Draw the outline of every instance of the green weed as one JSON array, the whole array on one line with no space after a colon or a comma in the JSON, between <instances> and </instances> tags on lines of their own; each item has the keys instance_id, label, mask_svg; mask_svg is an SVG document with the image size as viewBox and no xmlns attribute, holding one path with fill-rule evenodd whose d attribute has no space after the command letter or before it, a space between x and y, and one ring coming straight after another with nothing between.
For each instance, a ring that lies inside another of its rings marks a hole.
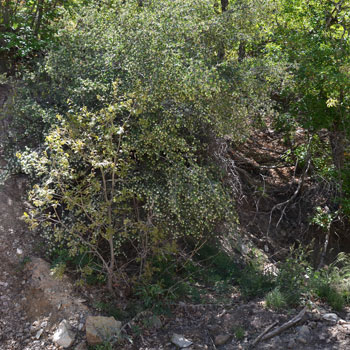
<instances>
[{"instance_id":1,"label":"green weed","mask_svg":"<svg viewBox=\"0 0 350 350\"><path fill-rule=\"evenodd\" d=\"M281 310L286 308L287 306L287 301L283 293L277 288L274 289L266 295L266 306L272 309L277 310Z\"/></svg>"}]
</instances>

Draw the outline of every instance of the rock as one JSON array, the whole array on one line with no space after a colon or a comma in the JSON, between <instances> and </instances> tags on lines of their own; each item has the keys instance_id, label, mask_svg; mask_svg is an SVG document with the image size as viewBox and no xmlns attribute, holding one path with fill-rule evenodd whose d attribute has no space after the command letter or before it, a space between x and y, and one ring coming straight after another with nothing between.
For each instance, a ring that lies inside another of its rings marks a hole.
<instances>
[{"instance_id":1,"label":"rock","mask_svg":"<svg viewBox=\"0 0 350 350\"><path fill-rule=\"evenodd\" d=\"M298 342L304 344L308 343L307 342L307 339L301 336L300 335L297 339Z\"/></svg>"},{"instance_id":2,"label":"rock","mask_svg":"<svg viewBox=\"0 0 350 350\"><path fill-rule=\"evenodd\" d=\"M120 334L121 325L122 325L120 321L115 320L114 317L92 316L88 316L86 322L85 329L86 327L86 335L89 345L95 345L100 344L106 341L110 340L110 338L114 336L118 337Z\"/></svg>"},{"instance_id":3,"label":"rock","mask_svg":"<svg viewBox=\"0 0 350 350\"><path fill-rule=\"evenodd\" d=\"M37 332L40 328L39 322L38 321L34 321L30 327L30 332L33 334Z\"/></svg>"},{"instance_id":4,"label":"rock","mask_svg":"<svg viewBox=\"0 0 350 350\"><path fill-rule=\"evenodd\" d=\"M338 316L334 313L327 313L323 315L322 318L323 320L336 324L338 320Z\"/></svg>"},{"instance_id":5,"label":"rock","mask_svg":"<svg viewBox=\"0 0 350 350\"><path fill-rule=\"evenodd\" d=\"M222 327L216 324L217 325L209 325L207 326L210 333L212 335L216 336L220 334L222 330Z\"/></svg>"},{"instance_id":6,"label":"rock","mask_svg":"<svg viewBox=\"0 0 350 350\"><path fill-rule=\"evenodd\" d=\"M289 349L295 349L296 347L296 343L294 339L292 339L288 342L287 347Z\"/></svg>"},{"instance_id":7,"label":"rock","mask_svg":"<svg viewBox=\"0 0 350 350\"><path fill-rule=\"evenodd\" d=\"M36 339L40 339L41 336L44 330L43 329L39 329L41 330L38 330L35 336Z\"/></svg>"},{"instance_id":8,"label":"rock","mask_svg":"<svg viewBox=\"0 0 350 350\"><path fill-rule=\"evenodd\" d=\"M85 341L84 341L80 343L75 347L75 350L88 350L87 346Z\"/></svg>"},{"instance_id":9,"label":"rock","mask_svg":"<svg viewBox=\"0 0 350 350\"><path fill-rule=\"evenodd\" d=\"M215 337L215 345L219 346L224 344L230 339L230 335L228 334L221 334Z\"/></svg>"},{"instance_id":10,"label":"rock","mask_svg":"<svg viewBox=\"0 0 350 350\"><path fill-rule=\"evenodd\" d=\"M322 333L319 335L319 339L322 341L326 340L327 336L326 334Z\"/></svg>"},{"instance_id":11,"label":"rock","mask_svg":"<svg viewBox=\"0 0 350 350\"><path fill-rule=\"evenodd\" d=\"M66 320L63 320L54 334L52 339L55 343L64 348L66 348L70 347L73 343L75 339L75 335L71 328L69 324Z\"/></svg>"},{"instance_id":12,"label":"rock","mask_svg":"<svg viewBox=\"0 0 350 350\"><path fill-rule=\"evenodd\" d=\"M304 325L301 327L300 327L299 331L299 335L305 336L306 337L310 336L310 330L308 326Z\"/></svg>"},{"instance_id":13,"label":"rock","mask_svg":"<svg viewBox=\"0 0 350 350\"><path fill-rule=\"evenodd\" d=\"M194 343L183 337L185 336L177 334L174 333L171 339L171 342L177 346L181 348L186 348L192 345Z\"/></svg>"},{"instance_id":14,"label":"rock","mask_svg":"<svg viewBox=\"0 0 350 350\"><path fill-rule=\"evenodd\" d=\"M313 329L315 329L317 326L317 322L313 321L309 323L309 326Z\"/></svg>"},{"instance_id":15,"label":"rock","mask_svg":"<svg viewBox=\"0 0 350 350\"><path fill-rule=\"evenodd\" d=\"M149 318L150 326L155 329L161 329L163 325L162 326L162 322L161 320L158 316L154 315Z\"/></svg>"},{"instance_id":16,"label":"rock","mask_svg":"<svg viewBox=\"0 0 350 350\"><path fill-rule=\"evenodd\" d=\"M303 344L305 344L307 343L310 336L310 330L307 325L302 325L304 326L300 327L298 334L297 341Z\"/></svg>"}]
</instances>

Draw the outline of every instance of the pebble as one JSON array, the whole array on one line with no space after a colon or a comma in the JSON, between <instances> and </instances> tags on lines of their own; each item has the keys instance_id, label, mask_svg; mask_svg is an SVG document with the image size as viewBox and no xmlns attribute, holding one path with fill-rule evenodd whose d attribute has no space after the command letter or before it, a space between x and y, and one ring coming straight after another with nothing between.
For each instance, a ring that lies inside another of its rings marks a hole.
<instances>
[{"instance_id":1,"label":"pebble","mask_svg":"<svg viewBox=\"0 0 350 350\"><path fill-rule=\"evenodd\" d=\"M194 343L188 340L182 335L181 335L174 333L171 339L171 342L180 348L186 348L193 344Z\"/></svg>"},{"instance_id":2,"label":"pebble","mask_svg":"<svg viewBox=\"0 0 350 350\"><path fill-rule=\"evenodd\" d=\"M23 254L23 250L21 248L17 248L16 252L18 255L22 255Z\"/></svg>"},{"instance_id":3,"label":"pebble","mask_svg":"<svg viewBox=\"0 0 350 350\"><path fill-rule=\"evenodd\" d=\"M322 318L323 320L328 321L332 323L337 323L338 319L338 316L334 313L327 313L322 316Z\"/></svg>"},{"instance_id":4,"label":"pebble","mask_svg":"<svg viewBox=\"0 0 350 350\"><path fill-rule=\"evenodd\" d=\"M308 326L304 325L303 326L299 328L298 334L297 341L303 344L306 344L310 338L310 330Z\"/></svg>"},{"instance_id":5,"label":"pebble","mask_svg":"<svg viewBox=\"0 0 350 350\"><path fill-rule=\"evenodd\" d=\"M294 339L293 339L289 340L289 341L287 345L287 348L290 349L294 349L296 347L296 343Z\"/></svg>"},{"instance_id":6,"label":"pebble","mask_svg":"<svg viewBox=\"0 0 350 350\"><path fill-rule=\"evenodd\" d=\"M36 339L40 339L41 336L43 332L43 329L39 329L41 330L38 330L35 336Z\"/></svg>"},{"instance_id":7,"label":"pebble","mask_svg":"<svg viewBox=\"0 0 350 350\"><path fill-rule=\"evenodd\" d=\"M230 335L228 334L221 334L215 337L215 345L219 346L224 344L230 339Z\"/></svg>"}]
</instances>

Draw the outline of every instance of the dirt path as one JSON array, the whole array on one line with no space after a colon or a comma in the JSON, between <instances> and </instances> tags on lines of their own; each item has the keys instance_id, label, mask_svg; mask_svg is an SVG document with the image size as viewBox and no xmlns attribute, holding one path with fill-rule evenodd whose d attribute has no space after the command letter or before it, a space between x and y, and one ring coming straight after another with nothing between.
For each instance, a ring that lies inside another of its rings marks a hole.
<instances>
[{"instance_id":1,"label":"dirt path","mask_svg":"<svg viewBox=\"0 0 350 350\"><path fill-rule=\"evenodd\" d=\"M0 268L0 337L1 349L24 349L26 335L25 331L29 326L26 314L23 307L24 300L25 296L26 282L23 269L21 269L21 262L26 256L30 256L33 247L27 236L24 240L26 230L20 219L23 213L21 201L21 196L23 192L23 180L19 177L10 179L0 190L0 259L1 263Z\"/></svg>"}]
</instances>

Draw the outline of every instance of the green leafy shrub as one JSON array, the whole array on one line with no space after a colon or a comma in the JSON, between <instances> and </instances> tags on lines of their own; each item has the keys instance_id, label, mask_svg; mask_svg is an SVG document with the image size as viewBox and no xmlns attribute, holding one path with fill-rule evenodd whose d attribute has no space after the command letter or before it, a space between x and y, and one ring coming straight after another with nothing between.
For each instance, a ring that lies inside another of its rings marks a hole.
<instances>
[{"instance_id":1,"label":"green leafy shrub","mask_svg":"<svg viewBox=\"0 0 350 350\"><path fill-rule=\"evenodd\" d=\"M273 275L269 273L264 273L261 267L256 262L252 261L243 269L238 279L238 283L243 297L250 299L263 296L273 288L275 284Z\"/></svg>"},{"instance_id":2,"label":"green leafy shrub","mask_svg":"<svg viewBox=\"0 0 350 350\"><path fill-rule=\"evenodd\" d=\"M252 70L244 102L232 93L240 83L248 82L238 71L237 61L231 60L226 61L226 68L231 67L232 79L219 68L216 47L228 46L232 39L226 19L216 14L210 1L199 2L185 1L161 1L139 8L135 2L117 3L104 6L89 5L58 33L60 45L51 51L27 76L21 97L25 107L15 120L19 136L24 128L29 135L36 128L32 150L17 152L23 169L37 181L29 196L36 209L24 215L34 228L39 227L51 248L68 249L70 256L93 255L100 265L92 267L106 274L109 287L117 283L116 271L123 263L132 261L139 269L137 276L149 281L158 270L153 257L176 254L180 239L186 236L198 241L219 233L218 226L225 221L232 231L236 220L230 190L225 185L222 172L209 148L215 146L215 139L229 132L233 138L241 138L246 129L247 106L258 109L257 105L246 102L254 95L252 88L257 83ZM31 104L29 92L34 85L37 92Z\"/></svg>"},{"instance_id":3,"label":"green leafy shrub","mask_svg":"<svg viewBox=\"0 0 350 350\"><path fill-rule=\"evenodd\" d=\"M30 56L41 51L49 46L54 38L58 28L56 24L66 9L71 9L79 3L79 1L67 0L59 0L54 2L47 0L34 0L32 1L2 1L0 9L0 57L4 58L7 56L16 59Z\"/></svg>"},{"instance_id":4,"label":"green leafy shrub","mask_svg":"<svg viewBox=\"0 0 350 350\"><path fill-rule=\"evenodd\" d=\"M241 341L243 340L245 336L245 332L243 327L239 326L233 329L234 336L236 340Z\"/></svg>"},{"instance_id":5,"label":"green leafy shrub","mask_svg":"<svg viewBox=\"0 0 350 350\"><path fill-rule=\"evenodd\" d=\"M277 310L281 310L286 308L287 306L287 301L284 295L279 289L277 286L275 289L274 289L266 295L265 299L266 303L266 306L272 309Z\"/></svg>"},{"instance_id":6,"label":"green leafy shrub","mask_svg":"<svg viewBox=\"0 0 350 350\"><path fill-rule=\"evenodd\" d=\"M333 309L337 311L341 311L345 305L345 301L342 295L335 290L329 283L325 282L317 284L314 288L315 294L321 299L327 302Z\"/></svg>"},{"instance_id":7,"label":"green leafy shrub","mask_svg":"<svg viewBox=\"0 0 350 350\"><path fill-rule=\"evenodd\" d=\"M29 150L17 152L23 171L31 175L35 183L29 198L36 208L24 215L35 230L38 226L52 249L67 249L70 256L94 256L81 270L88 276L94 276L90 270L105 273L110 289L129 273L132 285L140 280L158 286L154 278L161 268L156 257L169 257L172 265L185 239L202 242L225 231L235 232L236 217L232 193L217 158L218 139L228 134L231 140L241 140L248 134L250 120L271 111L270 87L262 77L269 70L272 82L278 75L265 60L252 56L240 64L234 52L238 47L235 37L241 19L233 12L223 16L216 14L212 1L165 1L145 3L141 8L134 2L89 3L70 21L63 23L57 35L60 45L50 50L45 57L36 61L23 75L23 87L16 98L20 101L13 106L20 109L13 123L16 132L12 143L18 148L20 136L31 135ZM221 258L216 262L220 275L228 277L232 272ZM162 288L167 289L172 282L168 275L160 278ZM222 59L220 52L228 52Z\"/></svg>"}]
</instances>

